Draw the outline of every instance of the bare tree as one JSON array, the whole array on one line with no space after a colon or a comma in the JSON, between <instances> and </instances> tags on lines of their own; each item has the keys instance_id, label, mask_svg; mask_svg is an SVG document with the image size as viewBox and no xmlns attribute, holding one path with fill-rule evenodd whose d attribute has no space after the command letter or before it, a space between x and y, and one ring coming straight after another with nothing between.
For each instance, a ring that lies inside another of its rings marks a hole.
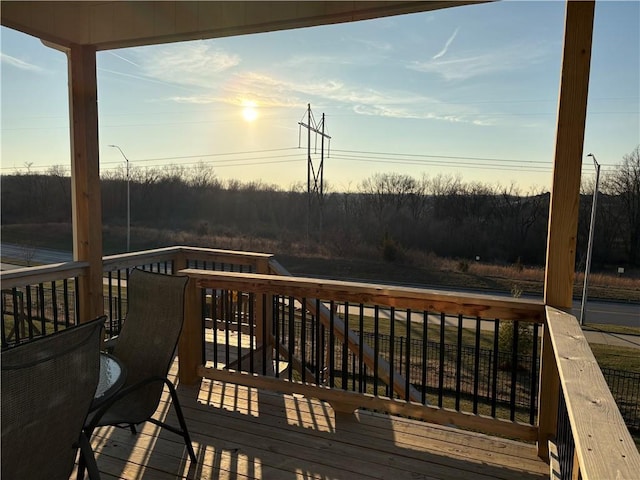
<instances>
[{"instance_id":1,"label":"bare tree","mask_svg":"<svg viewBox=\"0 0 640 480\"><path fill-rule=\"evenodd\" d=\"M607 176L603 183L607 192L618 197L622 211L621 219L624 221L624 241L629 261L632 265L637 265L640 260L640 144L631 153L624 155L622 164L618 169Z\"/></svg>"}]
</instances>

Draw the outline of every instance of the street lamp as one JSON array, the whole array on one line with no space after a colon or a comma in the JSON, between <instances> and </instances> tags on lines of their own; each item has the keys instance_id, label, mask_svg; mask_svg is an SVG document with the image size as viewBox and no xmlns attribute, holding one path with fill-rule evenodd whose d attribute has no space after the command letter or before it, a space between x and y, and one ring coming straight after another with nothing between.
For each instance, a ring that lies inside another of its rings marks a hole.
<instances>
[{"instance_id":1,"label":"street lamp","mask_svg":"<svg viewBox=\"0 0 640 480\"><path fill-rule=\"evenodd\" d=\"M110 147L118 149L126 162L126 170L127 192L127 252L130 252L130 183L129 164L129 160L124 153L121 148L117 145L107 145Z\"/></svg>"},{"instance_id":2,"label":"street lamp","mask_svg":"<svg viewBox=\"0 0 640 480\"><path fill-rule=\"evenodd\" d=\"M594 155L590 153L586 156L592 157L596 171L596 179L593 197L591 216L587 250L584 280L582 299L580 319L580 324L584 326L585 316L585 310L587 298L588 278L590 270L593 242L595 220L600 172L600 167Z\"/></svg>"}]
</instances>

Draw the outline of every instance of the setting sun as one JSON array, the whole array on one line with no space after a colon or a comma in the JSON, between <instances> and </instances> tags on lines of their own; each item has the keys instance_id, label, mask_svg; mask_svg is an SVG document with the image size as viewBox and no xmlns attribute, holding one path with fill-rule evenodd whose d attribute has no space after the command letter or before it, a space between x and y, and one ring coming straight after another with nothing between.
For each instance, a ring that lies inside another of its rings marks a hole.
<instances>
[{"instance_id":1,"label":"setting sun","mask_svg":"<svg viewBox=\"0 0 640 480\"><path fill-rule=\"evenodd\" d=\"M244 108L242 113L244 120L248 122L252 122L257 119L258 113L256 108L256 104L253 102L243 102Z\"/></svg>"}]
</instances>

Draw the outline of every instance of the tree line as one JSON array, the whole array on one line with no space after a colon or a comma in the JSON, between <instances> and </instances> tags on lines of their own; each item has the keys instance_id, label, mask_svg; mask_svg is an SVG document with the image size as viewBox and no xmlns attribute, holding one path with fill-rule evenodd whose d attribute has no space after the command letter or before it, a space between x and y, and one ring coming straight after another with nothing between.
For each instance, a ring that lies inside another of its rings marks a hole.
<instances>
[{"instance_id":1,"label":"tree line","mask_svg":"<svg viewBox=\"0 0 640 480\"><path fill-rule=\"evenodd\" d=\"M325 251L338 256L370 255L374 251L388 260L400 260L405 252L433 253L439 256L533 265L544 265L550 194L540 189L524 191L514 184L505 186L463 181L462 177L443 175L415 177L399 173L375 173L363 181L353 191L307 196L306 185L298 184L285 189L259 182L221 181L212 168L201 164L196 167L133 168L129 177L132 228L140 228L191 231L203 236L215 234L273 239L285 249L294 242L321 245ZM640 259L640 145L623 158L619 167L603 176L599 190L592 263L594 267L610 265L638 267ZM18 224L67 223L71 221L71 180L58 166L45 174L21 173L1 176L2 225ZM126 224L127 178L123 170L110 172L101 179L103 224L115 226ZM584 265L589 230L593 184L584 184L580 198L576 266Z\"/></svg>"}]
</instances>

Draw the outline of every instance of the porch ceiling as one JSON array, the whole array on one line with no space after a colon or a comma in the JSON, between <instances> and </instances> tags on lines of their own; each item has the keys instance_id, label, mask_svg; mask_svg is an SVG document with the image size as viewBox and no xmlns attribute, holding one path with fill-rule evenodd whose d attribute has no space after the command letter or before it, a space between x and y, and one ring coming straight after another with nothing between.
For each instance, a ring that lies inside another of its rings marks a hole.
<instances>
[{"instance_id":1,"label":"porch ceiling","mask_svg":"<svg viewBox=\"0 0 640 480\"><path fill-rule=\"evenodd\" d=\"M483 2L488 0L430 0L424 1L100 1L93 2L81 1L2 1L1 24L63 47L74 45L94 45L97 50L102 50L189 40L221 37L338 23L433 10Z\"/></svg>"}]
</instances>

